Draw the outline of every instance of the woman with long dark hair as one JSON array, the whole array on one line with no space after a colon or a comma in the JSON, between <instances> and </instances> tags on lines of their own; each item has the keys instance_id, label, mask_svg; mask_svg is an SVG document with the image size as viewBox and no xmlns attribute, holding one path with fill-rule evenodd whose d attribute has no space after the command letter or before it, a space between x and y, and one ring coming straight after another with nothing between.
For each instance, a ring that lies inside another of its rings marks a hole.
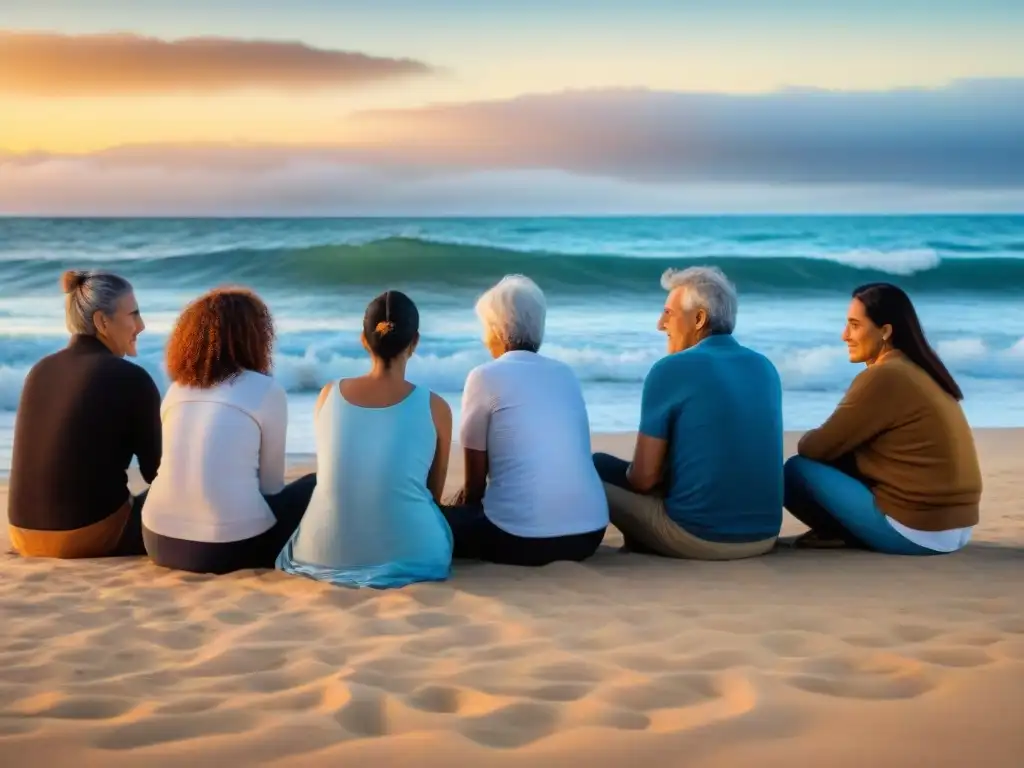
<instances>
[{"instance_id":1,"label":"woman with long dark hair","mask_svg":"<svg viewBox=\"0 0 1024 768\"><path fill-rule=\"evenodd\" d=\"M798 454L785 465L785 507L812 529L797 540L797 546L824 548L855 546L890 554L921 555L953 552L965 546L978 519L982 482L973 436L960 404L963 392L927 341L912 302L902 288L878 281L854 289L843 336L851 362L866 364L826 423L806 433L799 442Z\"/></svg>"}]
</instances>

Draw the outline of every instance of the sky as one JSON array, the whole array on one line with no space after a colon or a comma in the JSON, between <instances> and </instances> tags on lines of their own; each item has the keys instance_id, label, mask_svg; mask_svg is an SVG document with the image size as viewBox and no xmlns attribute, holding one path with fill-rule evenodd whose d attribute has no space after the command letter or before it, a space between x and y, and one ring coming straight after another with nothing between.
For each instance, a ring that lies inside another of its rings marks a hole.
<instances>
[{"instance_id":1,"label":"sky","mask_svg":"<svg viewBox=\"0 0 1024 768\"><path fill-rule=\"evenodd\" d=\"M626 2L435 0L146 1L0 0L0 213L91 215L311 214L324 215L754 212L1024 210L1024 2L878 0L633 0Z\"/></svg>"}]
</instances>

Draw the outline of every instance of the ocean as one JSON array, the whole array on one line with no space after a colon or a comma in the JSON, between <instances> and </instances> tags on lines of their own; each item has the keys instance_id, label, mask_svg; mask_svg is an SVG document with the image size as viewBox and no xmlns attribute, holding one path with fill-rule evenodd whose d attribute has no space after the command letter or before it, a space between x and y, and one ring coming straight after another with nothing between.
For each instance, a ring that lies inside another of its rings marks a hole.
<instances>
[{"instance_id":1,"label":"ocean","mask_svg":"<svg viewBox=\"0 0 1024 768\"><path fill-rule=\"evenodd\" d=\"M658 278L668 266L718 264L738 286L740 304L736 337L772 358L784 381L784 416L787 429L808 429L827 416L859 369L848 362L841 336L851 289L861 282L885 278L904 287L914 299L928 336L965 391L964 408L974 426L1024 426L1024 216L963 216L742 217L459 219L0 219L0 473L9 467L13 426L24 376L35 361L67 343L58 278L64 269L105 267L132 280L148 329L139 339L139 362L166 388L162 357L167 335L182 305L204 290L222 284L243 284L260 291L273 311L278 331L274 371L290 394L289 452L313 452L312 409L317 392L326 381L366 370L368 362L358 339L366 302L387 288L405 290L420 307L422 342L409 370L410 378L445 395L456 410L467 371L487 359L473 307L477 296L506 273L526 273L546 291L549 307L544 352L572 365L582 383L594 431L632 430L637 425L642 381L651 364L663 354L664 340L655 328L664 297Z\"/></svg>"}]
</instances>

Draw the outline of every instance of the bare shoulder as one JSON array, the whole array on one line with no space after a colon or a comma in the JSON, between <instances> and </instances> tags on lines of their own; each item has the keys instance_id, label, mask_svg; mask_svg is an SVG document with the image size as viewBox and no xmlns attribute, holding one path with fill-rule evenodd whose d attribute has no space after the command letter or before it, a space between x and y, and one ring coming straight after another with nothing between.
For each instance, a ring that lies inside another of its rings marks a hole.
<instances>
[{"instance_id":1,"label":"bare shoulder","mask_svg":"<svg viewBox=\"0 0 1024 768\"><path fill-rule=\"evenodd\" d=\"M337 382L331 381L323 387L318 397L315 407L315 411L319 412L323 405L326 401L332 389L339 384Z\"/></svg>"},{"instance_id":2,"label":"bare shoulder","mask_svg":"<svg viewBox=\"0 0 1024 768\"><path fill-rule=\"evenodd\" d=\"M439 440L446 441L450 441L453 425L453 419L451 407L438 393L430 392L430 407L432 420Z\"/></svg>"},{"instance_id":3,"label":"bare shoulder","mask_svg":"<svg viewBox=\"0 0 1024 768\"><path fill-rule=\"evenodd\" d=\"M430 404L432 415L436 418L446 419L450 422L452 418L452 411L450 406L446 400L435 392L430 392Z\"/></svg>"}]
</instances>

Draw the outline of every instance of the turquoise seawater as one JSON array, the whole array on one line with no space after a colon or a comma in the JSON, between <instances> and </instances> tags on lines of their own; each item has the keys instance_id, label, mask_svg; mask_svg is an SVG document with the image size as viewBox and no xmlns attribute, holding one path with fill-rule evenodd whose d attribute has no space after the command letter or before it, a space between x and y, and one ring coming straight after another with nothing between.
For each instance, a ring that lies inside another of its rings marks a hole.
<instances>
[{"instance_id":1,"label":"turquoise seawater","mask_svg":"<svg viewBox=\"0 0 1024 768\"><path fill-rule=\"evenodd\" d=\"M736 337L772 357L784 380L786 426L795 429L813 426L828 414L858 369L847 362L840 338L851 288L868 280L887 279L902 285L914 298L928 335L966 392L964 408L975 426L1022 426L1024 415L1024 216L734 217L479 219L185 219L0 219L0 472L9 465L11 434L24 375L38 358L67 342L58 277L65 268L106 267L133 280L148 328L141 338L139 362L165 387L161 353L175 315L188 300L215 284L241 283L261 291L273 310L279 333L274 369L291 395L290 451L312 451L311 412L314 395L327 380L363 371L368 363L359 342L362 312L370 298L388 288L404 290L420 305L423 338L409 376L447 396L456 408L466 372L486 358L473 308L476 297L505 273L524 273L535 279L547 294L549 307L545 352L572 364L582 382L594 430L627 430L636 427L642 378L665 346L655 327L664 296L658 281L665 268L716 263L735 281L741 297Z\"/></svg>"}]
</instances>

